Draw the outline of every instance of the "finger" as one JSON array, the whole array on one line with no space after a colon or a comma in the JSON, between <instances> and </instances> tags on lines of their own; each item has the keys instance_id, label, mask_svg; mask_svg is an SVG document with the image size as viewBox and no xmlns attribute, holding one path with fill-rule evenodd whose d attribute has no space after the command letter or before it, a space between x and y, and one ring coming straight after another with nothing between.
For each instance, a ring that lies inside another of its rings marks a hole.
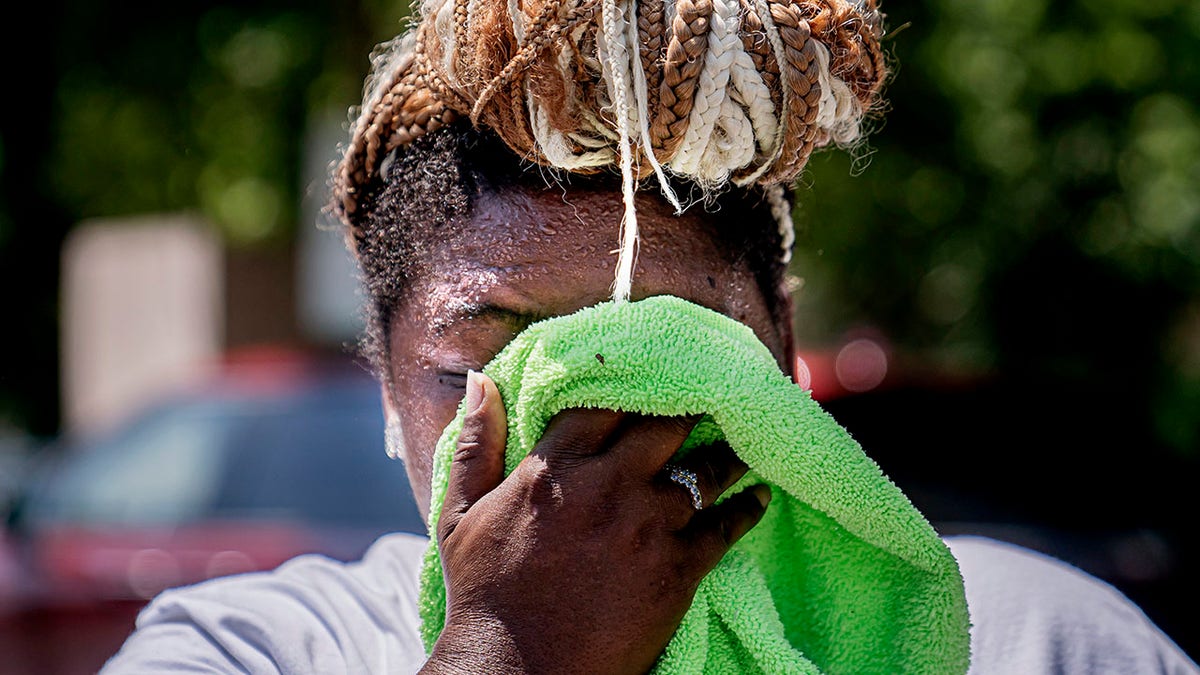
<instances>
[{"instance_id":1,"label":"finger","mask_svg":"<svg viewBox=\"0 0 1200 675\"><path fill-rule=\"evenodd\" d=\"M670 417L631 415L631 419L624 424L616 435L610 452L613 460L619 465L648 476L658 473L666 462L675 455L700 419L699 415Z\"/></svg>"},{"instance_id":2,"label":"finger","mask_svg":"<svg viewBox=\"0 0 1200 675\"><path fill-rule=\"evenodd\" d=\"M621 425L627 413L606 409L568 409L560 412L552 418L541 438L530 454L558 464L571 463L592 457L604 451L607 441Z\"/></svg>"},{"instance_id":3,"label":"finger","mask_svg":"<svg viewBox=\"0 0 1200 675\"><path fill-rule=\"evenodd\" d=\"M746 474L748 467L725 441L719 441L710 445L695 448L683 459L675 463L681 468L693 472L696 476L704 508L710 506L726 491Z\"/></svg>"},{"instance_id":4,"label":"finger","mask_svg":"<svg viewBox=\"0 0 1200 675\"><path fill-rule=\"evenodd\" d=\"M459 521L471 506L502 482L504 475L504 458L507 435L507 422L503 401L493 381L481 372L469 371L467 379L465 402L466 411L452 460L447 491L438 525L438 540L443 542L453 531Z\"/></svg>"},{"instance_id":5,"label":"finger","mask_svg":"<svg viewBox=\"0 0 1200 675\"><path fill-rule=\"evenodd\" d=\"M693 541L696 547L695 558L699 574L707 574L733 545L761 520L771 498L770 487L760 484L750 487L727 499L720 504L697 513L681 534Z\"/></svg>"}]
</instances>

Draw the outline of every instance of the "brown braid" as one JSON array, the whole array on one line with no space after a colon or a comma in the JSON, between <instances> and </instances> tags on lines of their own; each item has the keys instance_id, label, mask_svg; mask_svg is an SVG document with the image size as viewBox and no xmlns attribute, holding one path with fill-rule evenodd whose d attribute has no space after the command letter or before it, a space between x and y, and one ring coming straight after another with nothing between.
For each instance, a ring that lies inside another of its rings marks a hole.
<instances>
[{"instance_id":1,"label":"brown braid","mask_svg":"<svg viewBox=\"0 0 1200 675\"><path fill-rule=\"evenodd\" d=\"M647 84L648 110L657 110L659 106L659 89L661 85L663 52L664 8L663 0L642 0L637 7L638 13L639 55Z\"/></svg>"},{"instance_id":2,"label":"brown braid","mask_svg":"<svg viewBox=\"0 0 1200 675\"><path fill-rule=\"evenodd\" d=\"M488 107L492 99L499 91L515 82L517 76L527 69L542 52L551 46L564 30L568 30L590 16L597 4L597 0L590 0L572 12L565 22L553 25L549 24L550 20L563 5L552 2L547 3L529 28L526 35L527 42L521 49L487 85L479 95L471 109L471 120L477 124L482 111Z\"/></svg>"},{"instance_id":3,"label":"brown braid","mask_svg":"<svg viewBox=\"0 0 1200 675\"><path fill-rule=\"evenodd\" d=\"M702 70L708 43L709 21L713 10L711 0L679 0L676 5L676 15L672 24L672 35L668 43L660 93L660 108L651 125L650 136L656 156L662 161L669 160L682 142L689 122L689 117L694 101L695 89Z\"/></svg>"},{"instance_id":4,"label":"brown braid","mask_svg":"<svg viewBox=\"0 0 1200 675\"><path fill-rule=\"evenodd\" d=\"M646 87L647 111L659 111L660 89L662 85L663 69L666 47L663 38L665 11L663 0L641 0L637 6L638 57L643 73ZM638 155L635 164L636 177L639 181L651 175L653 168L646 155L648 149L638 144L636 148Z\"/></svg>"},{"instance_id":5,"label":"brown braid","mask_svg":"<svg viewBox=\"0 0 1200 675\"><path fill-rule=\"evenodd\" d=\"M804 2L800 10L810 25L814 36L829 47L833 60L830 72L847 83L860 101L870 101L881 88L886 71L885 58L878 39L879 26L853 12L851 7L829 0L821 2Z\"/></svg>"},{"instance_id":6,"label":"brown braid","mask_svg":"<svg viewBox=\"0 0 1200 675\"><path fill-rule=\"evenodd\" d=\"M521 45L516 41L508 0L439 0L424 0L426 15L390 60L378 62L380 83L370 91L342 160L334 174L334 210L353 223L360 199L378 184L379 167L389 153L461 117L469 117L477 126L491 128L518 157L552 165L541 144L556 141L560 158L590 158L569 170L580 173L599 172L597 143L608 144L618 124L605 68L617 67L598 60L602 0L523 0L522 5L527 27ZM830 129L818 127L818 114L831 92L821 92L822 77L838 79L833 94L855 100L859 117L876 105L886 74L885 56L879 42L883 27L874 0L765 0L770 17L760 15L760 0L733 0L740 16L737 40L748 58L769 95L781 131L782 147L754 154L759 165L728 167L734 177L758 176L760 186L791 182L800 173L814 148L833 141ZM638 42L627 68L640 68L645 77L647 107L630 118L647 124L650 149L636 133L629 138L638 179L650 174L647 151L665 164L681 151L709 54L709 36L716 3L730 0L674 0L674 12L667 11L672 0L640 0L634 13ZM837 136L840 143L858 134L856 118L848 120L850 134ZM444 29L453 35L440 35L433 24L441 11ZM775 138L756 138L762 148L775 146ZM822 63L819 50L828 52L828 70L822 74ZM616 0L620 14L634 0ZM766 97L758 96L756 105L766 106ZM766 109L754 108L760 120Z\"/></svg>"},{"instance_id":7,"label":"brown braid","mask_svg":"<svg viewBox=\"0 0 1200 675\"><path fill-rule=\"evenodd\" d=\"M742 25L741 34L744 49L750 56L769 91L772 104L776 110L781 110L783 95L779 82L780 76L780 68L754 0L740 0ZM754 172L755 168L751 165L734 174L735 179L741 181Z\"/></svg>"},{"instance_id":8,"label":"brown braid","mask_svg":"<svg viewBox=\"0 0 1200 675\"><path fill-rule=\"evenodd\" d=\"M530 62L550 44L544 38L549 21L563 7L562 2L551 2L544 4L526 33L526 44L505 65L480 93L470 111L470 119L478 126L482 114L489 108L493 97L502 97L495 108L499 118L498 129L507 129L516 134L514 145L519 148L526 148L532 151L536 146L533 136L533 131L529 129L529 117L524 106L524 92L522 84L516 77L528 69Z\"/></svg>"},{"instance_id":9,"label":"brown braid","mask_svg":"<svg viewBox=\"0 0 1200 675\"><path fill-rule=\"evenodd\" d=\"M812 123L818 111L817 105L821 94L817 71L813 66L816 57L810 39L810 28L796 5L773 4L771 8L772 16L784 44L787 66L782 75L784 94L788 100L789 115L786 121L783 150L775 167L762 181L771 183L790 182L802 169L813 147L817 129Z\"/></svg>"}]
</instances>

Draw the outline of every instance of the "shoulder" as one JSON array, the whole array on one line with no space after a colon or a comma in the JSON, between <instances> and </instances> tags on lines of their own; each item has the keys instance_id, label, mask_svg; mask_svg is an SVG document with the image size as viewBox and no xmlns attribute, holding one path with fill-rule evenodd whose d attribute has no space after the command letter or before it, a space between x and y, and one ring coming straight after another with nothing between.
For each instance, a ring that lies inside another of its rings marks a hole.
<instances>
[{"instance_id":1,"label":"shoulder","mask_svg":"<svg viewBox=\"0 0 1200 675\"><path fill-rule=\"evenodd\" d=\"M420 562L427 543L424 538L394 533L378 539L359 562L343 563L318 555L300 556L269 572L239 575L163 592L138 617L136 631L105 668L105 673L187 670L197 666L220 672L282 673L291 672L349 673L358 672L415 672L425 660L416 608Z\"/></svg>"},{"instance_id":2,"label":"shoulder","mask_svg":"<svg viewBox=\"0 0 1200 675\"><path fill-rule=\"evenodd\" d=\"M1149 673L1192 674L1200 671L1135 605L1113 587L1065 563L1024 548L981 537L951 537L946 539L963 575L972 628L972 673Z\"/></svg>"}]
</instances>

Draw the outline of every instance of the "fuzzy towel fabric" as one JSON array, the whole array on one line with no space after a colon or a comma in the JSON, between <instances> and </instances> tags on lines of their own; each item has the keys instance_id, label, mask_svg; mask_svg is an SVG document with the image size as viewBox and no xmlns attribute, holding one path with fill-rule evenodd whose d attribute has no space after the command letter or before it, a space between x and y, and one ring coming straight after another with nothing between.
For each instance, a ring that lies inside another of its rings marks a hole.
<instances>
[{"instance_id":1,"label":"fuzzy towel fabric","mask_svg":"<svg viewBox=\"0 0 1200 675\"><path fill-rule=\"evenodd\" d=\"M764 482L772 487L773 499L762 521L740 540L701 584L692 605L656 666L657 673L965 673L969 662L968 618L962 580L956 561L928 523L846 432L780 370L774 358L749 328L721 314L674 297L660 296L636 302L606 303L529 326L483 369L498 384L510 423L505 468L509 472L530 452L553 414L570 407L598 407L661 415L706 414L688 444L706 443L722 435L752 471L741 483ZM431 648L444 623L445 589L436 544L429 545L422 572L419 609L427 648ZM429 528L434 534L448 480L449 464L463 417L462 408L437 443Z\"/></svg>"}]
</instances>

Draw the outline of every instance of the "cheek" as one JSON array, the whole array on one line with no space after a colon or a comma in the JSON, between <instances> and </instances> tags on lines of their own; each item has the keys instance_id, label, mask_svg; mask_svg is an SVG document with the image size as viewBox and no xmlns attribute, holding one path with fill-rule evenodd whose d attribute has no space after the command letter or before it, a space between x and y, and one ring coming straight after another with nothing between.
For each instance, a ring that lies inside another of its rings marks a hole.
<instances>
[{"instance_id":1,"label":"cheek","mask_svg":"<svg viewBox=\"0 0 1200 675\"><path fill-rule=\"evenodd\" d=\"M403 437L405 467L417 504L422 515L427 517L430 503L430 489L435 446L443 430L454 417L461 397L449 396L442 392L427 391L418 384L414 386L405 386L405 382L412 383L415 378L398 378L394 387L395 409L400 421Z\"/></svg>"}]
</instances>

